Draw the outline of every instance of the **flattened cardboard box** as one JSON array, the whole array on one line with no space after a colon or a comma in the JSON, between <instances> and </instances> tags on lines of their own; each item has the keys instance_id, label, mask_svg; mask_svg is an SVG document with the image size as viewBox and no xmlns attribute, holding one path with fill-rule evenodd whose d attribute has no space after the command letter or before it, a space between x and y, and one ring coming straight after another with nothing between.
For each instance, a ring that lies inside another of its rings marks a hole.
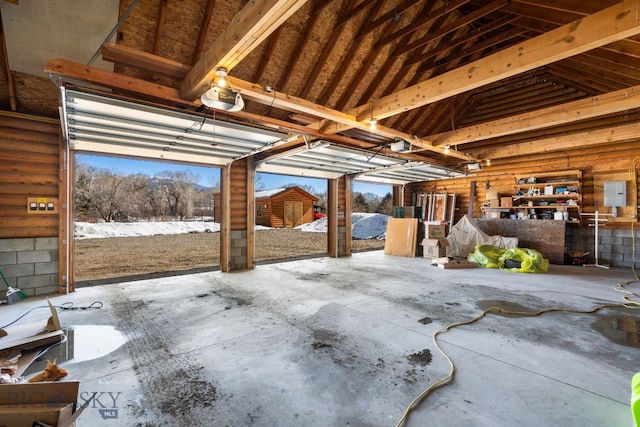
<instances>
[{"instance_id":1,"label":"flattened cardboard box","mask_svg":"<svg viewBox=\"0 0 640 427\"><path fill-rule=\"evenodd\" d=\"M0 385L0 427L30 427L36 422L58 427L66 427L75 426L75 421L86 406L86 402L81 408L76 408L79 388L79 382L51 382L8 384Z\"/></svg>"}]
</instances>

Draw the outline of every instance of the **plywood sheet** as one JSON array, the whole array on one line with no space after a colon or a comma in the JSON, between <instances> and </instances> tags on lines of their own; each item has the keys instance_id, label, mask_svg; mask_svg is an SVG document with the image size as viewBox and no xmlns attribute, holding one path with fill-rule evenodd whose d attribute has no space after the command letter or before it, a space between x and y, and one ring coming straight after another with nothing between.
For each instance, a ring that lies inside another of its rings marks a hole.
<instances>
[{"instance_id":1,"label":"plywood sheet","mask_svg":"<svg viewBox=\"0 0 640 427\"><path fill-rule=\"evenodd\" d=\"M417 245L419 222L418 218L389 218L387 224L384 253L387 255L391 255L411 257L415 257Z\"/></svg>"}]
</instances>

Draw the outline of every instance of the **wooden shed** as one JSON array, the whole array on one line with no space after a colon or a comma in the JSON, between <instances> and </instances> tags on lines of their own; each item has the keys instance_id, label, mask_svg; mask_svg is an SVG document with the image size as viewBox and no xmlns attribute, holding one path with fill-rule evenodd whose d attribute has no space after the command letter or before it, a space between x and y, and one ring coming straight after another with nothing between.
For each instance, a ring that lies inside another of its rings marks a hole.
<instances>
[{"instance_id":1,"label":"wooden shed","mask_svg":"<svg viewBox=\"0 0 640 427\"><path fill-rule=\"evenodd\" d=\"M255 194L256 216L255 224L263 226L281 228L289 228L314 221L313 212L314 203L320 199L297 186L292 187L258 191ZM214 193L214 222L221 222L220 197L220 193Z\"/></svg>"}]
</instances>

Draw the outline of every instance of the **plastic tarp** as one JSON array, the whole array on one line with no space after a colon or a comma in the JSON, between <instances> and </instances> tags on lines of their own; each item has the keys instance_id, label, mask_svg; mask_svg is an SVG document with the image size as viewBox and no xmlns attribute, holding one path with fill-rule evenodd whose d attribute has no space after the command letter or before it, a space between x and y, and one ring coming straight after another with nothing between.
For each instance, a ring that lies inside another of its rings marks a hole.
<instances>
[{"instance_id":1,"label":"plastic tarp","mask_svg":"<svg viewBox=\"0 0 640 427\"><path fill-rule=\"evenodd\" d=\"M446 239L448 240L447 256L452 257L465 257L474 252L477 245L490 245L505 249L510 249L517 248L518 244L518 238L514 237L508 237L496 235L490 236L482 231L471 216L465 215L452 227L450 232Z\"/></svg>"},{"instance_id":2,"label":"plastic tarp","mask_svg":"<svg viewBox=\"0 0 640 427\"><path fill-rule=\"evenodd\" d=\"M473 253L468 255L468 260L488 268L497 268L508 271L526 273L536 273L547 272L549 267L548 261L538 251L531 249L520 248L504 249L489 245L477 245Z\"/></svg>"}]
</instances>

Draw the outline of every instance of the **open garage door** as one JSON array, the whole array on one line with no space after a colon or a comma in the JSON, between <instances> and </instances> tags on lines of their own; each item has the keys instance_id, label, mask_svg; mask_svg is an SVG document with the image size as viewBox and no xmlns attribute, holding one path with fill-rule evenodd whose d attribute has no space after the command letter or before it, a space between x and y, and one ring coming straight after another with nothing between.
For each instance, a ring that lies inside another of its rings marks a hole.
<instances>
[{"instance_id":1,"label":"open garage door","mask_svg":"<svg viewBox=\"0 0 640 427\"><path fill-rule=\"evenodd\" d=\"M77 153L122 157L185 165L208 166L218 168L278 143L286 136L278 132L268 131L219 121L209 117L167 110L114 98L61 88L63 126L69 150L69 158L74 159ZM197 245L203 248L202 254L207 254L219 245L219 236L215 225L207 223L203 227L208 233L177 235L166 234L166 244L157 244L155 237L143 236L137 239L118 237L113 242L113 256L108 256L109 245L103 246L99 259L111 259L117 255L124 258L117 271L107 271L109 266L102 266L102 271L91 278L75 276L80 282L91 283L126 276L144 277L150 275L160 274L164 271L182 271L188 257L186 249L192 250ZM97 244L106 245L104 241L88 244L85 240L75 242L67 256L68 271L78 271L74 264L90 258L92 271L98 271L97 258L89 253ZM74 241L74 218L68 218L68 241ZM211 257L210 266L215 269L219 264L219 248L216 257ZM151 254L165 255L163 259L152 265ZM193 244L183 242L185 238L194 240Z\"/></svg>"}]
</instances>

